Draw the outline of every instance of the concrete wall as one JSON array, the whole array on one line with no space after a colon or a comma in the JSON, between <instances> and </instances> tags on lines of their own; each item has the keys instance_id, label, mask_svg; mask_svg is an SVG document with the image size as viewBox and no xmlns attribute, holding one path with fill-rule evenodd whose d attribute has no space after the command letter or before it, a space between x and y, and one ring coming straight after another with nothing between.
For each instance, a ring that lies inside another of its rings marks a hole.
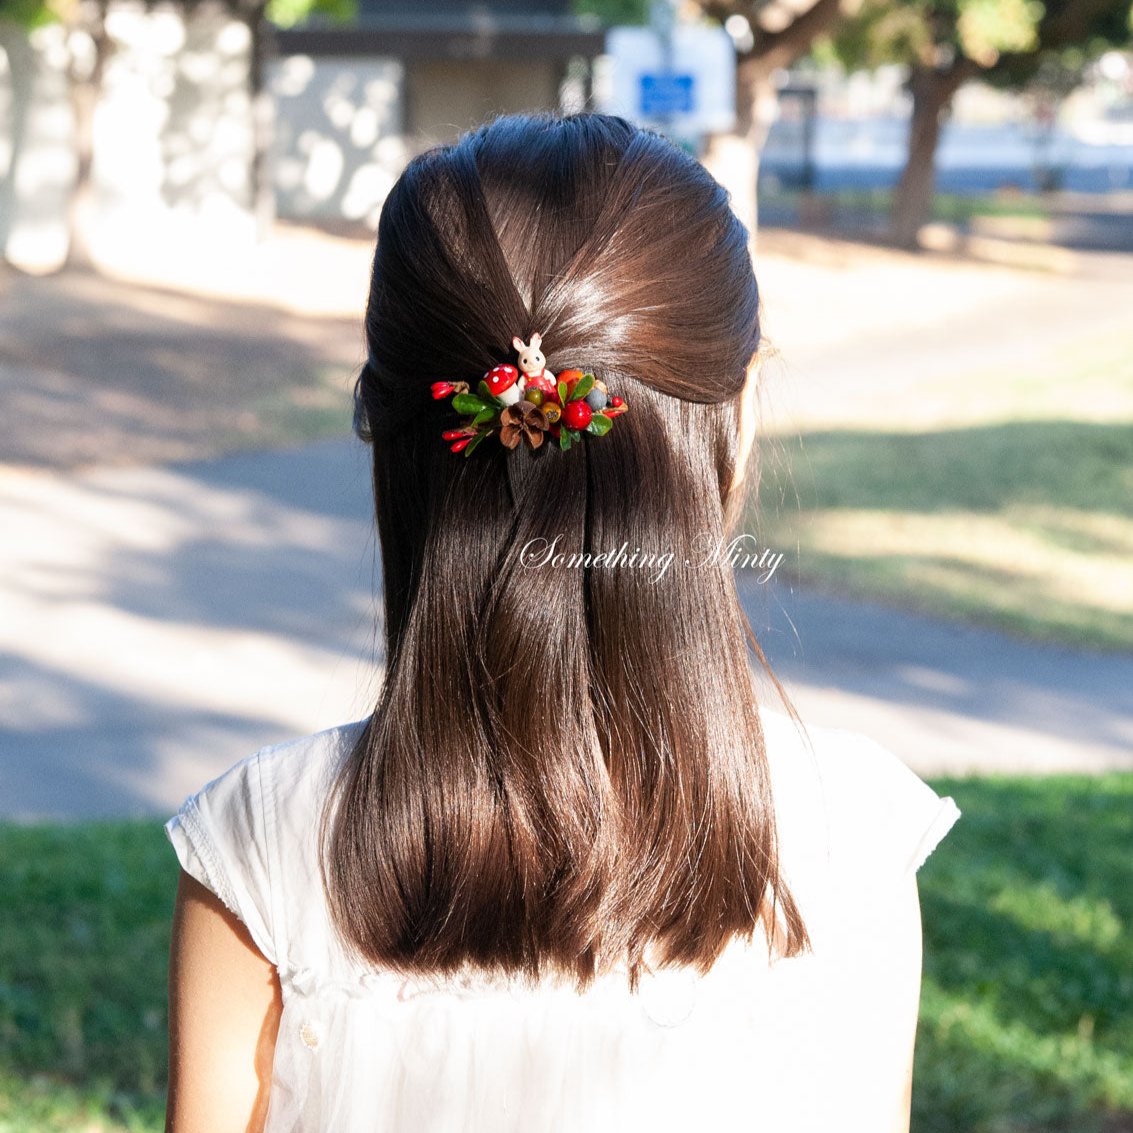
<instances>
[{"instance_id":1,"label":"concrete wall","mask_svg":"<svg viewBox=\"0 0 1133 1133\"><path fill-rule=\"evenodd\" d=\"M95 177L98 195L97 244L131 239L136 231L164 232L171 223L184 234L204 228L227 240L249 236L251 225L249 171L253 142L247 81L250 41L248 29L216 7L203 7L186 21L174 10L148 12L119 3L108 25L119 47L108 67L104 93L96 118Z\"/></svg>"},{"instance_id":2,"label":"concrete wall","mask_svg":"<svg viewBox=\"0 0 1133 1133\"><path fill-rule=\"evenodd\" d=\"M223 246L255 234L249 203L248 168L253 143L246 78L250 37L245 26L228 18L218 6L203 5L188 22L172 8L146 11L142 5L120 0L112 8L106 25L114 46L106 67L103 95L95 113L91 211L87 226L95 258L119 259L133 245L160 237L175 255L179 240L195 242L207 231ZM64 72L66 60L62 27L49 25L34 32L28 52L14 28L0 42L7 49L0 83L0 177L8 190L0 195L0 235L12 260L32 269L52 267L66 254L67 206L74 175L73 121Z\"/></svg>"},{"instance_id":3,"label":"concrete wall","mask_svg":"<svg viewBox=\"0 0 1133 1133\"><path fill-rule=\"evenodd\" d=\"M114 43L95 120L93 191L87 226L95 259L126 268L152 254L155 240L171 255L202 255L207 244L219 254L255 242L256 228L251 203L252 114L247 82L250 43L247 28L217 7L204 6L187 22L174 8L149 10L129 0L119 0L111 10L108 28ZM404 163L403 69L396 60L367 58L319 60L293 56L268 63L267 81L275 106L270 167L278 215L289 218L347 220L374 226L383 200ZM66 255L68 203L75 170L72 115L66 80L63 29L57 26L37 30L29 44L20 29L0 27L0 242L13 262L32 270L50 270Z\"/></svg>"},{"instance_id":4,"label":"concrete wall","mask_svg":"<svg viewBox=\"0 0 1133 1133\"><path fill-rule=\"evenodd\" d=\"M293 56L273 61L268 72L276 109L273 148L274 179L277 214L289 218L341 219L375 226L381 205L405 162L403 91L404 68L397 60L360 57L316 58Z\"/></svg>"},{"instance_id":5,"label":"concrete wall","mask_svg":"<svg viewBox=\"0 0 1133 1133\"><path fill-rule=\"evenodd\" d=\"M115 0L107 24L114 43L96 116L92 201L86 227L95 259L129 268L132 256L152 256L156 241L169 256L223 254L256 239L249 175L253 147L252 111L246 82L250 47L248 29L215 5L204 4L187 22L176 8L146 8L136 0ZM365 57L314 58L298 55L271 60L265 77L275 105L270 165L277 215L285 218L342 221L373 227L385 197L409 155L448 140L496 114L559 105L561 66L541 59L519 69L484 59L444 62ZM54 267L66 253L68 201L75 168L62 27L37 30L29 48L16 28L0 28L0 102L0 240L13 261L32 269Z\"/></svg>"}]
</instances>

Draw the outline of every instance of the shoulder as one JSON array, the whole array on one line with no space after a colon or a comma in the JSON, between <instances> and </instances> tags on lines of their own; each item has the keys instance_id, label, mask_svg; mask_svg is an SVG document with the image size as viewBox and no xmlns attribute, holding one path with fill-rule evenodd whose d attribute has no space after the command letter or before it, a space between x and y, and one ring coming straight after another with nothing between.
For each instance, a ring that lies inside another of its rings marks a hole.
<instances>
[{"instance_id":1,"label":"shoulder","mask_svg":"<svg viewBox=\"0 0 1133 1133\"><path fill-rule=\"evenodd\" d=\"M228 774L235 772L245 764L255 764L261 779L277 791L298 790L316 793L332 779L364 729L367 721L362 720L340 725L262 748L234 766Z\"/></svg>"},{"instance_id":2,"label":"shoulder","mask_svg":"<svg viewBox=\"0 0 1133 1133\"><path fill-rule=\"evenodd\" d=\"M288 905L296 900L298 886L309 881L307 867L296 872L296 863L309 863L309 847L322 803L338 771L366 724L358 721L265 747L241 760L186 799L177 813L165 823L165 830L183 869L215 894L245 924L261 953L278 966L288 949Z\"/></svg>"},{"instance_id":3,"label":"shoulder","mask_svg":"<svg viewBox=\"0 0 1133 1133\"><path fill-rule=\"evenodd\" d=\"M308 843L315 822L339 772L366 726L366 720L341 725L263 748L248 759L256 768L255 778L260 786L265 839L278 845L281 858Z\"/></svg>"},{"instance_id":4,"label":"shoulder","mask_svg":"<svg viewBox=\"0 0 1133 1133\"><path fill-rule=\"evenodd\" d=\"M821 873L827 883L838 888L851 887L858 896L868 889L884 895L908 888L907 884L961 815L951 796L942 797L891 749L870 735L850 729L808 725L804 730L785 714L763 708L761 712L780 839L780 850L787 872Z\"/></svg>"},{"instance_id":5,"label":"shoulder","mask_svg":"<svg viewBox=\"0 0 1133 1133\"><path fill-rule=\"evenodd\" d=\"M280 823L306 822L306 812L321 800L364 727L366 721L357 721L261 748L224 771L187 798L169 824L197 826L210 842L230 843L241 840L248 850L265 849L269 840L278 836ZM221 848L205 844L204 850Z\"/></svg>"}]
</instances>

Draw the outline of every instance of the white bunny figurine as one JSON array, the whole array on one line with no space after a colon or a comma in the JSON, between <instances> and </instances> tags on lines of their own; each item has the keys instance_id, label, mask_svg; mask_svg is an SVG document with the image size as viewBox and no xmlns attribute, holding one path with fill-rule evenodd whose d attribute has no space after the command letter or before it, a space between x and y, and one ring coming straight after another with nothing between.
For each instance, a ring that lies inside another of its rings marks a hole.
<instances>
[{"instance_id":1,"label":"white bunny figurine","mask_svg":"<svg viewBox=\"0 0 1133 1133\"><path fill-rule=\"evenodd\" d=\"M538 389L548 394L555 389L555 375L546 369L545 358L540 350L541 342L541 334L537 332L531 335L530 345L517 336L513 337L512 344L518 355L519 368L525 379L525 389Z\"/></svg>"}]
</instances>

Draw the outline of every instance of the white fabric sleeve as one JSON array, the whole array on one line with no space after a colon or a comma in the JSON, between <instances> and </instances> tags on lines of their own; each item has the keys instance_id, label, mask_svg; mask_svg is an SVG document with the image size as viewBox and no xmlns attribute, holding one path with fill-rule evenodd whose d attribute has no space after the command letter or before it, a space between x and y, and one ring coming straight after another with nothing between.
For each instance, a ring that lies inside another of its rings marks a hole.
<instances>
[{"instance_id":1,"label":"white fabric sleeve","mask_svg":"<svg viewBox=\"0 0 1133 1133\"><path fill-rule=\"evenodd\" d=\"M243 760L185 800L179 812L163 825L183 869L218 897L229 910L243 922L260 952L272 963L277 965L277 947L272 914L268 816L261 751Z\"/></svg>"},{"instance_id":2,"label":"white fabric sleeve","mask_svg":"<svg viewBox=\"0 0 1133 1133\"><path fill-rule=\"evenodd\" d=\"M881 895L897 891L910 876L917 872L962 814L951 795L942 797L889 749L864 734L832 729L832 745L823 758L824 792L831 833L831 852L835 875L856 889L870 888Z\"/></svg>"}]
</instances>

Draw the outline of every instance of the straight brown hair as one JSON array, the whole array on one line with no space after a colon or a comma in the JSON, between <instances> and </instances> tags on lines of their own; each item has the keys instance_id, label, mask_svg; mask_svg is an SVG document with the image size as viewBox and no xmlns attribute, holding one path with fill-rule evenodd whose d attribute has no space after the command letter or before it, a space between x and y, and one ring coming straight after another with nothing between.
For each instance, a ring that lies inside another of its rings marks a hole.
<instances>
[{"instance_id":1,"label":"straight brown hair","mask_svg":"<svg viewBox=\"0 0 1133 1133\"><path fill-rule=\"evenodd\" d=\"M704 547L727 536L738 441L738 409L747 367L760 342L759 296L744 228L730 209L726 192L700 164L658 134L609 115L506 116L410 162L388 196L380 217L366 320L368 355L356 388L359 418L372 445L374 495L384 583L386 672L378 703L343 768L323 814L322 875L333 919L346 943L368 962L408 974L485 973L570 976L580 990L622 962L636 990L648 946L654 967L689 965L706 972L733 937L751 938L760 922L788 956L810 946L805 925L779 869L773 802L748 646L767 665L741 609L728 560L704 564ZM441 379L476 382L493 364L514 360L511 338L541 332L549 370L592 370L631 406L608 435L575 446L507 449L490 438L468 458L451 453L439 433L457 422L447 402L433 402L429 384ZM532 560L531 550L556 542L564 554L673 555L667 571L621 563L572 566Z\"/></svg>"}]
</instances>

